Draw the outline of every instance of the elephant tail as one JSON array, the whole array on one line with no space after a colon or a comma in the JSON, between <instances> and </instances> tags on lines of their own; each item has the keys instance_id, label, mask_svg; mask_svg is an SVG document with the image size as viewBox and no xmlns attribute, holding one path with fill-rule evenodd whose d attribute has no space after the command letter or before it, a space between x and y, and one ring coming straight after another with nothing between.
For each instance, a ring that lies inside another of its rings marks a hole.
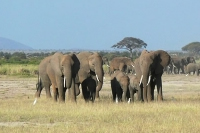
<instances>
[{"instance_id":1,"label":"elephant tail","mask_svg":"<svg viewBox=\"0 0 200 133\"><path fill-rule=\"evenodd\" d=\"M38 81L36 85L36 90L38 91L41 87L42 89L42 83L41 78L38 72Z\"/></svg>"},{"instance_id":2,"label":"elephant tail","mask_svg":"<svg viewBox=\"0 0 200 133\"><path fill-rule=\"evenodd\" d=\"M40 95L42 88L42 84L41 79L39 73L38 74L38 81L36 85L36 90L37 90L35 94L35 99L33 103L33 105L35 105L37 101L37 99Z\"/></svg>"}]
</instances>

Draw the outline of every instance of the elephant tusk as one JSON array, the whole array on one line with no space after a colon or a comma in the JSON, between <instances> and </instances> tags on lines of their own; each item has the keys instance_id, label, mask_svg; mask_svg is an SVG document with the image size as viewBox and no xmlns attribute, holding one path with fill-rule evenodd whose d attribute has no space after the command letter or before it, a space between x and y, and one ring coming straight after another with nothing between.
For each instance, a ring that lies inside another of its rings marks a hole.
<instances>
[{"instance_id":1,"label":"elephant tusk","mask_svg":"<svg viewBox=\"0 0 200 133\"><path fill-rule=\"evenodd\" d=\"M149 75L147 86L149 85L151 79L151 75Z\"/></svg>"},{"instance_id":2,"label":"elephant tusk","mask_svg":"<svg viewBox=\"0 0 200 133\"><path fill-rule=\"evenodd\" d=\"M108 64L107 67L110 67Z\"/></svg>"},{"instance_id":3,"label":"elephant tusk","mask_svg":"<svg viewBox=\"0 0 200 133\"><path fill-rule=\"evenodd\" d=\"M64 88L67 86L65 85L66 83L66 77L64 75Z\"/></svg>"},{"instance_id":4,"label":"elephant tusk","mask_svg":"<svg viewBox=\"0 0 200 133\"><path fill-rule=\"evenodd\" d=\"M140 87L143 77L143 75L142 75L140 80L139 85Z\"/></svg>"},{"instance_id":5,"label":"elephant tusk","mask_svg":"<svg viewBox=\"0 0 200 133\"><path fill-rule=\"evenodd\" d=\"M99 81L99 79L97 75L96 76L98 83Z\"/></svg>"},{"instance_id":6,"label":"elephant tusk","mask_svg":"<svg viewBox=\"0 0 200 133\"><path fill-rule=\"evenodd\" d=\"M134 65L130 65L133 67L134 67Z\"/></svg>"},{"instance_id":7,"label":"elephant tusk","mask_svg":"<svg viewBox=\"0 0 200 133\"><path fill-rule=\"evenodd\" d=\"M37 99L36 97L33 103L33 105L35 105L37 101Z\"/></svg>"}]
</instances>

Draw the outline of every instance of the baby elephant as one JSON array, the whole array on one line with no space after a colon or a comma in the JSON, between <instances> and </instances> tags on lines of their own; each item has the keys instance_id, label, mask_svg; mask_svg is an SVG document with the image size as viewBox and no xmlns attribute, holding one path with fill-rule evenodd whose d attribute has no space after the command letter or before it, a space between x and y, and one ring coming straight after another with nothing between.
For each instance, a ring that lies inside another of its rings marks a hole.
<instances>
[{"instance_id":1,"label":"baby elephant","mask_svg":"<svg viewBox=\"0 0 200 133\"><path fill-rule=\"evenodd\" d=\"M138 90L140 89L139 82L140 78L139 80L136 75L129 75L130 82L129 87L130 94L131 102L134 102L134 95L136 92L138 97L137 100L139 100L139 95L141 94L138 94Z\"/></svg>"},{"instance_id":2,"label":"baby elephant","mask_svg":"<svg viewBox=\"0 0 200 133\"><path fill-rule=\"evenodd\" d=\"M189 73L190 74L192 71L194 75L196 71L197 77L199 75L200 65L200 64L194 63L189 63L185 68L186 73L187 75L186 76L188 76Z\"/></svg>"},{"instance_id":3,"label":"baby elephant","mask_svg":"<svg viewBox=\"0 0 200 133\"><path fill-rule=\"evenodd\" d=\"M128 88L129 86L129 77L124 73L118 70L114 72L111 76L111 86L113 98L113 102L117 101L115 102L117 102L120 101L118 102L127 101L130 97L130 93Z\"/></svg>"}]
</instances>

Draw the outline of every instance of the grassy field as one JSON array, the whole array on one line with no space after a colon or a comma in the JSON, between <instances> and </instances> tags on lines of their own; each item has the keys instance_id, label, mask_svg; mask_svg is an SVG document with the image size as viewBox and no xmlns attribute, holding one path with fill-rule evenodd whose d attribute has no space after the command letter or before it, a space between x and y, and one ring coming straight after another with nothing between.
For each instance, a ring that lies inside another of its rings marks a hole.
<instances>
[{"instance_id":1,"label":"grassy field","mask_svg":"<svg viewBox=\"0 0 200 133\"><path fill-rule=\"evenodd\" d=\"M13 133L21 132L35 132L40 133L46 132L50 133L59 132L80 133L78 132L89 133L114 133L129 132L148 133L163 132L169 133L174 132L178 133L181 132L185 133L192 132L200 132L200 90L200 77L191 75L186 77L185 75L163 75L163 88L164 102L159 102L155 101L150 103L144 103L136 102L132 104L123 103L117 104L112 102L111 97L111 93L109 81L109 77L107 75L103 87L100 93L101 99L92 104L93 103L85 103L81 96L78 96L77 100L77 104L69 103L67 100L65 104L54 103L52 99L46 99L44 90L36 105L33 105L35 89L36 77L28 78L19 78L8 76L0 76L0 132L15 132Z\"/></svg>"},{"instance_id":2,"label":"grassy field","mask_svg":"<svg viewBox=\"0 0 200 133\"><path fill-rule=\"evenodd\" d=\"M38 65L34 65L18 64L2 64L4 65L0 65L0 75L10 75L14 76L12 75L17 76L35 76L37 72L38 68Z\"/></svg>"}]
</instances>

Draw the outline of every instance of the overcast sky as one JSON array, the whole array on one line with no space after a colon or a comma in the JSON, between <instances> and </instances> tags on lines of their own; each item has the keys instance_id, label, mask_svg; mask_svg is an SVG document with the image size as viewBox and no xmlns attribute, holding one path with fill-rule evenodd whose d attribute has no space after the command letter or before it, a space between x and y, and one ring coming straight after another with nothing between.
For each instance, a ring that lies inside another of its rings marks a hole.
<instances>
[{"instance_id":1,"label":"overcast sky","mask_svg":"<svg viewBox=\"0 0 200 133\"><path fill-rule=\"evenodd\" d=\"M81 49L104 50L112 50L111 46L117 43L125 37L133 37L141 39L148 44L147 50L156 50L160 49L167 50L181 50L182 47L191 42L200 41L200 0L122 0L56 0L0 0L0 37L11 39L29 46L35 49L72 49L76 48Z\"/></svg>"}]
</instances>

